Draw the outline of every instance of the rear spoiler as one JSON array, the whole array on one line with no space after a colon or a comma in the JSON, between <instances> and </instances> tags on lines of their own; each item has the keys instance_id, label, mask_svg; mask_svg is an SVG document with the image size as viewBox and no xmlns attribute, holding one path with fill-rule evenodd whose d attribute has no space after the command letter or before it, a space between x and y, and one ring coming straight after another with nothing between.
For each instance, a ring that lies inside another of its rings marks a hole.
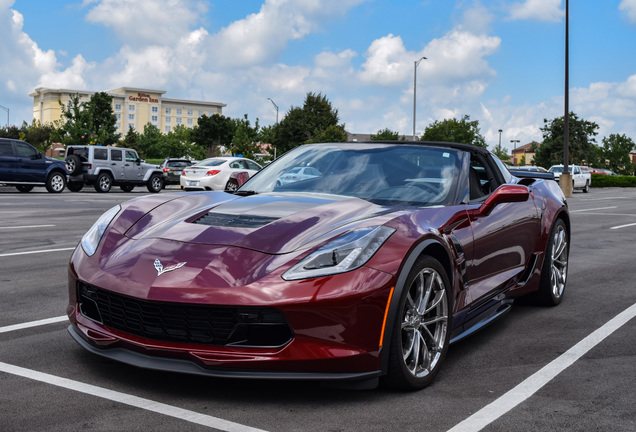
<instances>
[{"instance_id":1,"label":"rear spoiler","mask_svg":"<svg viewBox=\"0 0 636 432\"><path fill-rule=\"evenodd\" d=\"M548 180L554 180L555 178L553 172L543 172L529 171L521 170L509 169L509 172L514 176L520 178L532 178Z\"/></svg>"}]
</instances>

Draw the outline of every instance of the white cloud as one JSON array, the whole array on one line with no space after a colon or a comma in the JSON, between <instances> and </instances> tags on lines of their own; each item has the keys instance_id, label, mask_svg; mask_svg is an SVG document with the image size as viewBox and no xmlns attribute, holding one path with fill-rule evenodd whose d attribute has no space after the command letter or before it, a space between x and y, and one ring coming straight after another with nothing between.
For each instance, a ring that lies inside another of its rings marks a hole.
<instances>
[{"instance_id":1,"label":"white cloud","mask_svg":"<svg viewBox=\"0 0 636 432\"><path fill-rule=\"evenodd\" d=\"M526 1L513 3L510 7L510 14L509 19L514 20L535 20L549 22L559 22L564 16L564 11L560 9L562 0L524 0Z\"/></svg>"},{"instance_id":2,"label":"white cloud","mask_svg":"<svg viewBox=\"0 0 636 432\"><path fill-rule=\"evenodd\" d=\"M619 10L625 13L628 19L631 23L636 24L636 0L621 0L619 6Z\"/></svg>"}]
</instances>

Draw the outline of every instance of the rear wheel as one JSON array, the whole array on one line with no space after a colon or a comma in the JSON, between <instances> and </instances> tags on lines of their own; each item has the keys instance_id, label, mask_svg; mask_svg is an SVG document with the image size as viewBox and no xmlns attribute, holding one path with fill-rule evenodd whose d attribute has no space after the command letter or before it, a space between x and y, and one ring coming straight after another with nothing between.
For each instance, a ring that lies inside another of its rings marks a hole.
<instances>
[{"instance_id":1,"label":"rear wheel","mask_svg":"<svg viewBox=\"0 0 636 432\"><path fill-rule=\"evenodd\" d=\"M53 193L61 193L66 186L66 177L63 173L55 172L50 174L47 180L45 185L48 192Z\"/></svg>"},{"instance_id":2,"label":"rear wheel","mask_svg":"<svg viewBox=\"0 0 636 432\"><path fill-rule=\"evenodd\" d=\"M583 191L584 193L588 193L589 191L589 181L586 180L585 187L584 185Z\"/></svg>"},{"instance_id":3,"label":"rear wheel","mask_svg":"<svg viewBox=\"0 0 636 432\"><path fill-rule=\"evenodd\" d=\"M109 192L112 186L112 180L111 176L107 173L102 173L98 175L96 182L94 186L96 191L101 193L105 193Z\"/></svg>"},{"instance_id":4,"label":"rear wheel","mask_svg":"<svg viewBox=\"0 0 636 432\"><path fill-rule=\"evenodd\" d=\"M430 384L438 373L447 353L450 338L451 306L450 283L443 267L437 260L429 256L421 256L416 262L410 272L399 302L399 306L392 334L388 372L385 380L391 386L406 389L420 389Z\"/></svg>"},{"instance_id":5,"label":"rear wheel","mask_svg":"<svg viewBox=\"0 0 636 432\"><path fill-rule=\"evenodd\" d=\"M16 185L16 189L20 192L26 193L32 190L34 186L32 185Z\"/></svg>"},{"instance_id":6,"label":"rear wheel","mask_svg":"<svg viewBox=\"0 0 636 432\"><path fill-rule=\"evenodd\" d=\"M568 266L569 252L568 235L565 223L560 218L555 222L551 231L545 256L541 274L540 286L538 294L540 301L544 304L550 306L557 306L562 300L566 284Z\"/></svg>"},{"instance_id":7,"label":"rear wheel","mask_svg":"<svg viewBox=\"0 0 636 432\"><path fill-rule=\"evenodd\" d=\"M153 174L148 181L147 186L148 191L152 193L157 193L161 191L163 187L163 176L158 174Z\"/></svg>"},{"instance_id":8,"label":"rear wheel","mask_svg":"<svg viewBox=\"0 0 636 432\"><path fill-rule=\"evenodd\" d=\"M84 185L84 183L80 181L70 181L69 183L68 181L67 188L72 192L77 192L81 191Z\"/></svg>"},{"instance_id":9,"label":"rear wheel","mask_svg":"<svg viewBox=\"0 0 636 432\"><path fill-rule=\"evenodd\" d=\"M135 187L134 185L124 184L125 185L121 185L120 188L123 192L131 192L134 188Z\"/></svg>"}]
</instances>

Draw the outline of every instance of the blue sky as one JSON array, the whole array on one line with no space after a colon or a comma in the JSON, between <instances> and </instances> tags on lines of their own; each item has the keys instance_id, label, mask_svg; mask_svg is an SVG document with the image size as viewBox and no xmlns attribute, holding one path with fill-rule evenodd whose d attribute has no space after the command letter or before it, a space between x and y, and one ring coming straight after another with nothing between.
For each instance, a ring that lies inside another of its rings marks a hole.
<instances>
[{"instance_id":1,"label":"blue sky","mask_svg":"<svg viewBox=\"0 0 636 432\"><path fill-rule=\"evenodd\" d=\"M502 143L510 148L510 140L540 141L543 120L563 115L564 79L564 1L560 0L260 0L221 1L203 0L0 0L0 105L10 108L10 123L19 124L32 119L32 99L27 95L38 86L71 89L106 90L125 86L167 90L166 97L226 102L225 116L258 118L262 126L274 123L276 112L268 97L279 105L281 118L293 106L301 106L307 91L326 94L350 132L372 134L385 127L410 136L413 125L413 63L423 56L428 57L417 68L417 134L433 121L467 114L478 123L490 147L496 145L502 128ZM599 123L598 141L614 132L636 138L636 0L609 1L572 1L570 5L570 109L585 119ZM0 110L0 123L6 123L6 113Z\"/></svg>"}]
</instances>

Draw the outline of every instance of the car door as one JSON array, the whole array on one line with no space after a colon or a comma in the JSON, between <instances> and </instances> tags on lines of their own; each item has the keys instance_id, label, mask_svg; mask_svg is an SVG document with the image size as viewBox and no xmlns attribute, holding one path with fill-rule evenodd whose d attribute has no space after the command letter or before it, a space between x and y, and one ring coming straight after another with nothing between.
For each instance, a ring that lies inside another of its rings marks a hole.
<instances>
[{"instance_id":1,"label":"car door","mask_svg":"<svg viewBox=\"0 0 636 432\"><path fill-rule=\"evenodd\" d=\"M491 296L506 288L511 279L518 278L533 261L540 228L540 217L531 193L527 201L498 204L489 214L471 217L471 226L473 234L473 243L470 259L467 260L467 274L470 296L473 301ZM480 169L479 186L484 195L471 199L468 208L469 212L478 209L488 196L502 184L501 176L495 172L496 167L489 165L485 160L471 161L471 167Z\"/></svg>"},{"instance_id":2,"label":"car door","mask_svg":"<svg viewBox=\"0 0 636 432\"><path fill-rule=\"evenodd\" d=\"M125 163L123 159L123 152L121 149L117 149L111 148L109 150L110 154L109 156L110 164L113 174L115 180L121 181L125 181Z\"/></svg>"},{"instance_id":3,"label":"car door","mask_svg":"<svg viewBox=\"0 0 636 432\"><path fill-rule=\"evenodd\" d=\"M42 154L32 146L24 142L16 141L14 143L17 160L17 170L14 177L14 181L27 182L38 182L43 183L45 180L44 176L46 172L46 162Z\"/></svg>"},{"instance_id":4,"label":"car door","mask_svg":"<svg viewBox=\"0 0 636 432\"><path fill-rule=\"evenodd\" d=\"M15 173L18 161L14 151L12 141L10 140L0 140L0 181L8 181L15 178Z\"/></svg>"},{"instance_id":5,"label":"car door","mask_svg":"<svg viewBox=\"0 0 636 432\"><path fill-rule=\"evenodd\" d=\"M125 180L134 182L142 180L143 176L143 168L140 163L138 165L139 158L137 154L134 150L125 150L125 161L124 165L125 175Z\"/></svg>"}]
</instances>

